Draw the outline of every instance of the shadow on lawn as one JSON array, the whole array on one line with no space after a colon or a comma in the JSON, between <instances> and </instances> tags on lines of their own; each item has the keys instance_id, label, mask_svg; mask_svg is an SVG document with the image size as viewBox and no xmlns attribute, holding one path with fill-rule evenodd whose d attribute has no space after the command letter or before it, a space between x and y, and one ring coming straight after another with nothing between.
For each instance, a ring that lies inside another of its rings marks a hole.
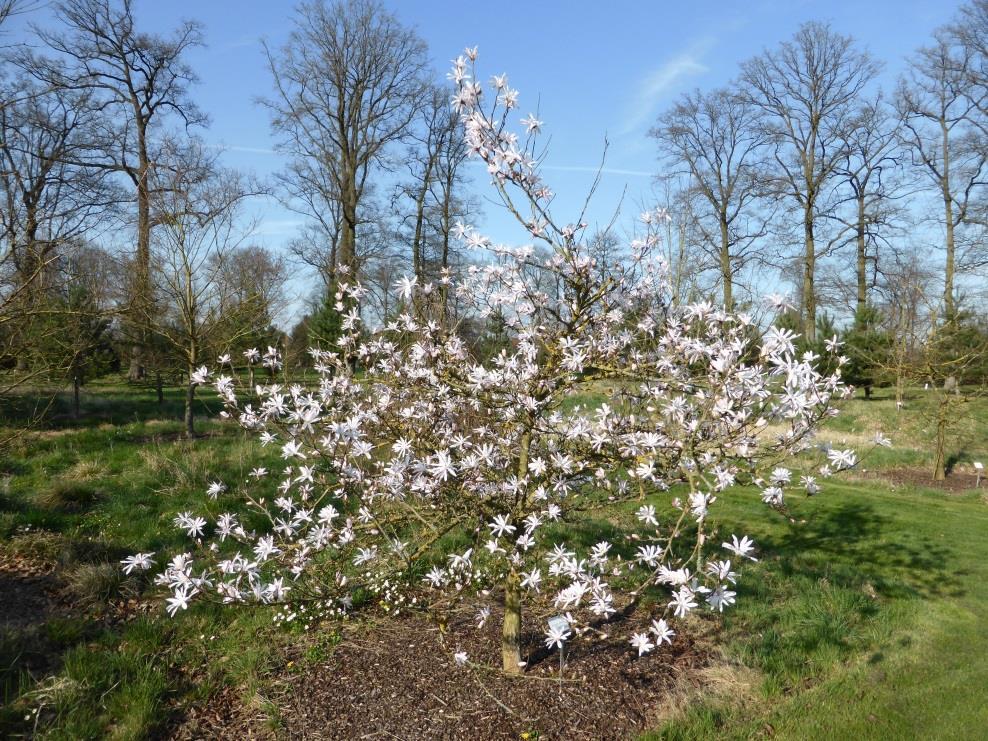
<instances>
[{"instance_id":1,"label":"shadow on lawn","mask_svg":"<svg viewBox=\"0 0 988 741\"><path fill-rule=\"evenodd\" d=\"M782 555L775 567L786 576L812 576L855 588L872 588L877 595L890 598L935 597L957 597L963 595L963 570L948 570L945 565L952 562L952 552L946 545L911 530L908 524L877 511L874 506L864 502L841 502L802 523L793 523L780 535L762 537L760 544L765 552Z\"/></svg>"},{"instance_id":2,"label":"shadow on lawn","mask_svg":"<svg viewBox=\"0 0 988 741\"><path fill-rule=\"evenodd\" d=\"M725 618L731 653L745 665L755 667L763 674L766 693L788 693L815 681L837 663L846 661L861 652L870 653L873 664L882 661L883 637L896 630L896 611L889 604L964 595L964 570L946 570L956 555L944 541L935 542L907 513L901 517L894 511L885 513L866 501L830 502L809 520L780 525L757 537L762 562L755 566L759 576L754 578L742 575L738 611Z\"/></svg>"},{"instance_id":3,"label":"shadow on lawn","mask_svg":"<svg viewBox=\"0 0 988 741\"><path fill-rule=\"evenodd\" d=\"M37 425L40 417L40 428L46 430L90 428L100 424L121 425L153 419L165 419L182 420L184 412L184 388L169 387L164 390L163 402L159 403L155 389L149 386L121 384L109 387L101 385L83 387L79 417L74 417L71 393L67 391L49 392L34 390L8 395L0 406L0 424L16 426L25 425ZM195 415L201 419L215 416L221 407L214 394L208 390L198 395L194 404Z\"/></svg>"}]
</instances>

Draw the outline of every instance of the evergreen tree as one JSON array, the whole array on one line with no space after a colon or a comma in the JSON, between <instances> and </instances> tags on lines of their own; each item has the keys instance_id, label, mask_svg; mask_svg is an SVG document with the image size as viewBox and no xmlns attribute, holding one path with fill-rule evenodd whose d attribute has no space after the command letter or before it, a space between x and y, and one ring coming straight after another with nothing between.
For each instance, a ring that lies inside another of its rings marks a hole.
<instances>
[{"instance_id":1,"label":"evergreen tree","mask_svg":"<svg viewBox=\"0 0 988 741\"><path fill-rule=\"evenodd\" d=\"M844 379L849 384L864 389L865 398L871 398L872 387L883 382L882 369L889 366L892 337L881 326L883 317L880 311L872 306L866 305L856 313L853 324L843 334L842 339L845 344L844 352L849 359L843 370Z\"/></svg>"},{"instance_id":2,"label":"evergreen tree","mask_svg":"<svg viewBox=\"0 0 988 741\"><path fill-rule=\"evenodd\" d=\"M317 309L307 318L306 325L310 346L325 349L334 349L341 334L342 319L341 312L336 308L335 290L328 289Z\"/></svg>"}]
</instances>

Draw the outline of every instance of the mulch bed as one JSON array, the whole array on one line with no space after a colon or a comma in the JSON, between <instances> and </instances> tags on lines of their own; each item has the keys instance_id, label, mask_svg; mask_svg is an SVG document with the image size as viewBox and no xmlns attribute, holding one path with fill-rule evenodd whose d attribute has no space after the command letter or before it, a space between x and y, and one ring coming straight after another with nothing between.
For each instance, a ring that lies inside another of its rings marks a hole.
<instances>
[{"instance_id":1,"label":"mulch bed","mask_svg":"<svg viewBox=\"0 0 988 741\"><path fill-rule=\"evenodd\" d=\"M305 640L286 659L282 674L274 680L278 690L267 699L277 706L280 728L274 732L258 722L258 708L248 708L225 692L203 707L191 711L172 738L214 737L235 738L283 737L302 739L591 739L631 739L658 723L660 706L674 688L693 683L709 657L689 636L677 635L673 644L640 659L626 640L631 629L644 629L648 616L635 615L614 626L613 638L592 641L574 640L568 649L560 683L558 653L544 651L541 632L525 634L523 656L531 659L525 676L514 679L491 667L500 666L499 617L495 611L486 627L478 631L467 617L451 624L442 640L436 626L420 616L388 619L367 630L352 629L326 659L317 663L303 661ZM473 666L456 667L452 653L466 650Z\"/></svg>"},{"instance_id":2,"label":"mulch bed","mask_svg":"<svg viewBox=\"0 0 988 741\"><path fill-rule=\"evenodd\" d=\"M975 474L957 471L950 472L944 481L934 481L929 469L901 467L895 468L856 472L856 477L869 480L880 480L888 482L893 488L899 486L922 487L941 490L953 493L961 493L976 489L977 479ZM988 479L982 476L979 487L988 493Z\"/></svg>"}]
</instances>

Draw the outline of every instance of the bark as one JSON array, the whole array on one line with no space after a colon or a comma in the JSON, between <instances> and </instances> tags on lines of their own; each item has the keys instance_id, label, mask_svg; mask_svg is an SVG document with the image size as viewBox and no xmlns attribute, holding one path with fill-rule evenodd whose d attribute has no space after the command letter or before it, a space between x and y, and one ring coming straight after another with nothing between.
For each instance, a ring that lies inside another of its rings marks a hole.
<instances>
[{"instance_id":1,"label":"bark","mask_svg":"<svg viewBox=\"0 0 988 741\"><path fill-rule=\"evenodd\" d=\"M936 425L934 473L933 477L934 481L944 481L946 476L946 438L949 419L949 400L944 390L939 404Z\"/></svg>"},{"instance_id":2,"label":"bark","mask_svg":"<svg viewBox=\"0 0 988 741\"><path fill-rule=\"evenodd\" d=\"M151 228L150 207L150 194L148 180L150 164L143 127L139 127L138 138L138 168L136 173L137 215L135 271L133 287L132 305L136 334L136 341L132 349L131 361L128 376L130 381L139 381L145 377L144 356L152 322L150 267L150 232ZM140 116L140 106L135 102L135 113Z\"/></svg>"},{"instance_id":3,"label":"bark","mask_svg":"<svg viewBox=\"0 0 988 741\"><path fill-rule=\"evenodd\" d=\"M944 304L946 319L951 320L954 316L954 295L955 249L955 229L953 209L953 202L950 183L951 166L950 143L950 130L945 120L941 118L942 171L940 181L945 210L946 242L945 246L946 251L944 287Z\"/></svg>"},{"instance_id":4,"label":"bark","mask_svg":"<svg viewBox=\"0 0 988 741\"><path fill-rule=\"evenodd\" d=\"M128 381L136 382L144 379L146 375L146 371L143 364L142 353L142 348L138 345L131 346L131 355L128 376Z\"/></svg>"},{"instance_id":5,"label":"bark","mask_svg":"<svg viewBox=\"0 0 988 741\"><path fill-rule=\"evenodd\" d=\"M81 403L80 405L80 392L81 380L78 373L73 373L73 418L77 420L80 416Z\"/></svg>"},{"instance_id":6,"label":"bark","mask_svg":"<svg viewBox=\"0 0 988 741\"><path fill-rule=\"evenodd\" d=\"M450 223L450 204L452 188L452 183L450 178L447 182L443 200L442 225L443 223L441 267L445 270L449 265L449 257L450 235L451 228ZM444 323L448 317L448 285L443 283L440 290L441 302L440 311Z\"/></svg>"},{"instance_id":7,"label":"bark","mask_svg":"<svg viewBox=\"0 0 988 741\"><path fill-rule=\"evenodd\" d=\"M353 282L356 276L356 232L358 220L357 211L360 198L356 183L357 174L354 168L346 168L343 174L344 181L341 196L341 205L342 219L338 253L340 265L346 267L349 271L345 278L346 282Z\"/></svg>"},{"instance_id":8,"label":"bark","mask_svg":"<svg viewBox=\"0 0 988 741\"><path fill-rule=\"evenodd\" d=\"M520 578L513 567L504 581L504 616L502 626L502 668L505 673L514 674L522 674L520 643L521 619L521 593ZM531 442L531 432L524 432L520 444L518 467L518 477L523 480L527 475L529 454Z\"/></svg>"},{"instance_id":9,"label":"bark","mask_svg":"<svg viewBox=\"0 0 988 741\"><path fill-rule=\"evenodd\" d=\"M858 208L856 241L857 253L857 291L856 302L859 315L867 307L867 265L866 242L866 208L864 192L860 191L858 196L857 203Z\"/></svg>"},{"instance_id":10,"label":"bark","mask_svg":"<svg viewBox=\"0 0 988 741\"><path fill-rule=\"evenodd\" d=\"M726 311L731 311L733 307L732 283L732 279L729 231L726 215L722 213L720 220L720 234L721 238L720 253L720 265L723 287L723 298L724 306Z\"/></svg>"},{"instance_id":11,"label":"bark","mask_svg":"<svg viewBox=\"0 0 988 741\"><path fill-rule=\"evenodd\" d=\"M504 608L504 616L502 626L502 664L504 672L510 674L522 674L520 643L521 621L521 595L520 580L516 572L512 569L505 581Z\"/></svg>"},{"instance_id":12,"label":"bark","mask_svg":"<svg viewBox=\"0 0 988 741\"><path fill-rule=\"evenodd\" d=\"M953 204L945 187L946 246L945 272L944 283L944 298L945 318L948 322L955 316L954 291L955 261L955 230L953 220Z\"/></svg>"},{"instance_id":13,"label":"bark","mask_svg":"<svg viewBox=\"0 0 988 741\"><path fill-rule=\"evenodd\" d=\"M193 406L195 397L195 385L189 381L186 391L184 419L185 431L185 436L189 439L193 439L195 435ZM194 372L194 369L190 369L190 373Z\"/></svg>"},{"instance_id":14,"label":"bark","mask_svg":"<svg viewBox=\"0 0 988 741\"><path fill-rule=\"evenodd\" d=\"M810 343L814 342L816 338L815 258L815 243L813 213L812 206L807 206L804 212L804 228L805 250L803 272L804 338Z\"/></svg>"}]
</instances>

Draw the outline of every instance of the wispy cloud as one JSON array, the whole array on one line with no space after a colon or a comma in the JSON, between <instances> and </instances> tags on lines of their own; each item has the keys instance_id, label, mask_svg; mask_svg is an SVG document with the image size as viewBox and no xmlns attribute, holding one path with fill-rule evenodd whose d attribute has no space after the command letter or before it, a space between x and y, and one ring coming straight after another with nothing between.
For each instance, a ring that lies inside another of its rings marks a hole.
<instances>
[{"instance_id":1,"label":"wispy cloud","mask_svg":"<svg viewBox=\"0 0 988 741\"><path fill-rule=\"evenodd\" d=\"M227 151L258 154L273 155L279 154L276 150L269 148L233 145L214 145L218 148Z\"/></svg>"},{"instance_id":2,"label":"wispy cloud","mask_svg":"<svg viewBox=\"0 0 988 741\"><path fill-rule=\"evenodd\" d=\"M701 60L703 56L713 45L715 41L712 37L705 37L692 44L689 48L652 71L639 82L633 98L618 133L624 135L634 132L651 119L659 103L671 93L677 92L684 79L704 73L709 69Z\"/></svg>"},{"instance_id":3,"label":"wispy cloud","mask_svg":"<svg viewBox=\"0 0 988 741\"><path fill-rule=\"evenodd\" d=\"M305 222L298 219L264 219L258 223L253 231L254 234L260 236L279 236L294 235Z\"/></svg>"}]
</instances>

